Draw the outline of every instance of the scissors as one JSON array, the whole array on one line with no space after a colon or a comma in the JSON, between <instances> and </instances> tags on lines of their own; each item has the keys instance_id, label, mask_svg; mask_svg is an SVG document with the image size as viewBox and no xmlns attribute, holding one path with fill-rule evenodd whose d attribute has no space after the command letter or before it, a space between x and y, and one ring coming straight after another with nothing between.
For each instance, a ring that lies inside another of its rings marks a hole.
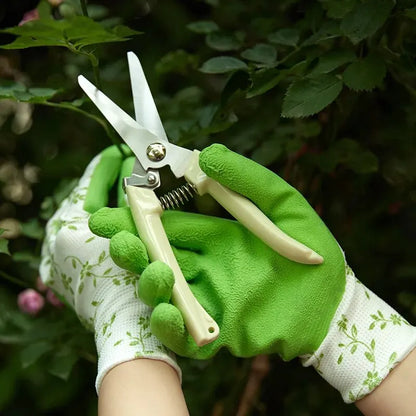
<instances>
[{"instance_id":1,"label":"scissors","mask_svg":"<svg viewBox=\"0 0 416 416\"><path fill-rule=\"evenodd\" d=\"M164 129L138 57L132 52L127 53L136 120L126 113L82 75L78 77L79 85L131 149L136 157L132 175L124 180L124 188L137 230L148 251L151 261L160 260L169 265L173 271L175 279L171 300L182 313L186 327L198 346L202 346L215 340L219 335L219 328L216 322L203 308L196 299L188 286L172 250L161 221L162 206L154 190L160 186L160 176L158 170L168 165L173 173L178 178L184 177L196 192L201 195L208 193L215 199L237 220L266 244L281 255L295 262L306 264L321 264L324 258L312 250L283 232L251 201L207 176L199 167L199 151L184 148L169 142Z\"/></svg>"}]
</instances>

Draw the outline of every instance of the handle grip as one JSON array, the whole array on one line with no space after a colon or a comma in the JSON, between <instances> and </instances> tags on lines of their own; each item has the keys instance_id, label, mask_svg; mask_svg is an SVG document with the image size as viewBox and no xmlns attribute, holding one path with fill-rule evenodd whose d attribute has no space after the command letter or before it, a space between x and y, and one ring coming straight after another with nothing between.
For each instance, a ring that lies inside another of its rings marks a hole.
<instances>
[{"instance_id":1,"label":"handle grip","mask_svg":"<svg viewBox=\"0 0 416 416\"><path fill-rule=\"evenodd\" d=\"M199 151L195 150L193 158L184 175L187 181L194 185L200 195L208 193L216 200L237 220L255 235L274 250L283 256L293 261L304 264L320 264L324 261L321 256L306 246L286 234L275 225L256 205L246 198L224 186L206 175L199 167Z\"/></svg>"},{"instance_id":2,"label":"handle grip","mask_svg":"<svg viewBox=\"0 0 416 416\"><path fill-rule=\"evenodd\" d=\"M126 185L126 192L133 218L138 232L148 251L149 256L152 261L159 260L169 265L174 274L175 280L172 293L172 301L182 314L186 327L198 346L202 346L215 340L219 334L219 328L217 324L198 302L191 291L184 277L175 257L167 237L160 218L162 212L162 208L158 199L153 191L149 189Z\"/></svg>"}]
</instances>

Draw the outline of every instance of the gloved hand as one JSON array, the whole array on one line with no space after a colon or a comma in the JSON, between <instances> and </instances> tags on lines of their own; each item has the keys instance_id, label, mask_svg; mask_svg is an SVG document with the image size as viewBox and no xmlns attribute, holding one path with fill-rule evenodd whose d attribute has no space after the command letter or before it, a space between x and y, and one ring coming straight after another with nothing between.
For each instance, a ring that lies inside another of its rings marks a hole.
<instances>
[{"instance_id":1,"label":"gloved hand","mask_svg":"<svg viewBox=\"0 0 416 416\"><path fill-rule=\"evenodd\" d=\"M315 212L297 191L267 169L218 145L212 145L200 154L200 166L207 175L250 199L285 232L323 256L324 264L311 266L295 263L277 254L235 221L180 212L165 212L162 221L181 268L188 280L191 289L199 301L220 326L220 336L216 341L200 348L196 346L184 327L182 316L176 307L168 303L173 280L170 268L159 262L152 263L142 274L138 284L139 296L148 304L155 307L151 317L151 330L164 344L180 355L197 358L209 358L221 347L227 347L235 356L246 357L262 353L278 353L286 361L298 356L303 357L304 365L314 365L323 376L341 392L345 401L354 401L366 394L378 385L396 363L403 359L416 344L416 331L393 310L356 280L350 268L346 265L343 254L336 241ZM125 209L102 209L91 217L90 226L94 233L111 239L110 247L113 258L120 266L137 272L136 265L143 262L143 243L134 235L135 229L129 210Z\"/></svg>"},{"instance_id":2,"label":"gloved hand","mask_svg":"<svg viewBox=\"0 0 416 416\"><path fill-rule=\"evenodd\" d=\"M49 286L73 308L84 326L95 332L95 339L98 355L98 371L96 383L97 392L106 373L112 368L120 363L141 357L162 360L173 366L181 374L172 353L168 351L152 333L149 327L151 309L135 296L135 283L137 275L120 268L114 263L109 254L109 240L98 237L91 232L88 226L89 215L98 209L107 205L109 191L119 175L122 164L122 156L118 149L113 146L105 150L91 161L78 184L47 224L45 241L43 246L40 273L43 282ZM146 253L143 253L143 266L147 265Z\"/></svg>"}]
</instances>

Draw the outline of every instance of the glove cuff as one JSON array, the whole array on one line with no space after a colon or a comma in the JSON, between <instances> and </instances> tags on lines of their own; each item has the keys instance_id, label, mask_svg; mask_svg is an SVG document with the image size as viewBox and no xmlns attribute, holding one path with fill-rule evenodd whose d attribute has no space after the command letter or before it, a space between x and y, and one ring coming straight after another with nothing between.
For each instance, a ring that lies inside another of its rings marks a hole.
<instances>
[{"instance_id":1,"label":"glove cuff","mask_svg":"<svg viewBox=\"0 0 416 416\"><path fill-rule=\"evenodd\" d=\"M176 362L174 354L165 347L161 343L150 331L150 320L151 308L132 296L123 296L123 289L116 293L118 298L111 297L111 294L98 293L97 299L103 299L102 303L97 301L94 323L96 344L98 356L98 367L96 383L96 390L98 394L103 378L111 369L119 364L139 358L152 359L163 361L172 366L177 372L181 380L181 371ZM131 292L132 288L129 284L124 290Z\"/></svg>"},{"instance_id":2,"label":"glove cuff","mask_svg":"<svg viewBox=\"0 0 416 416\"><path fill-rule=\"evenodd\" d=\"M301 357L303 366L313 365L320 375L339 391L347 404L360 399L375 389L396 365L406 358L416 345L416 328L412 326L392 308L356 279L351 269L347 266L346 286L344 295L332 321L327 335L315 353Z\"/></svg>"}]
</instances>

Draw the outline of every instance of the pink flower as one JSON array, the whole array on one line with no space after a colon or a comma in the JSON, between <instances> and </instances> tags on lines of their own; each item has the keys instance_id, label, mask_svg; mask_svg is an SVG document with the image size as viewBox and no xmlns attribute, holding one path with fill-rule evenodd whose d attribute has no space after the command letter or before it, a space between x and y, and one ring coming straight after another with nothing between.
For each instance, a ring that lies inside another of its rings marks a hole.
<instances>
[{"instance_id":1,"label":"pink flower","mask_svg":"<svg viewBox=\"0 0 416 416\"><path fill-rule=\"evenodd\" d=\"M48 289L48 288L43 282L40 277L39 275L36 280L36 287L38 291L42 293L47 291Z\"/></svg>"},{"instance_id":2,"label":"pink flower","mask_svg":"<svg viewBox=\"0 0 416 416\"><path fill-rule=\"evenodd\" d=\"M48 289L46 296L46 300L53 306L57 308L62 308L64 305L58 298L54 293L52 290Z\"/></svg>"},{"instance_id":3,"label":"pink flower","mask_svg":"<svg viewBox=\"0 0 416 416\"><path fill-rule=\"evenodd\" d=\"M33 289L27 289L19 293L17 300L18 306L21 311L30 315L36 315L44 306L45 302L43 296L39 293Z\"/></svg>"},{"instance_id":4,"label":"pink flower","mask_svg":"<svg viewBox=\"0 0 416 416\"><path fill-rule=\"evenodd\" d=\"M30 21L37 20L39 19L39 14L37 9L34 9L29 11L24 14L22 19L19 23L18 25L21 26L26 23Z\"/></svg>"}]
</instances>

